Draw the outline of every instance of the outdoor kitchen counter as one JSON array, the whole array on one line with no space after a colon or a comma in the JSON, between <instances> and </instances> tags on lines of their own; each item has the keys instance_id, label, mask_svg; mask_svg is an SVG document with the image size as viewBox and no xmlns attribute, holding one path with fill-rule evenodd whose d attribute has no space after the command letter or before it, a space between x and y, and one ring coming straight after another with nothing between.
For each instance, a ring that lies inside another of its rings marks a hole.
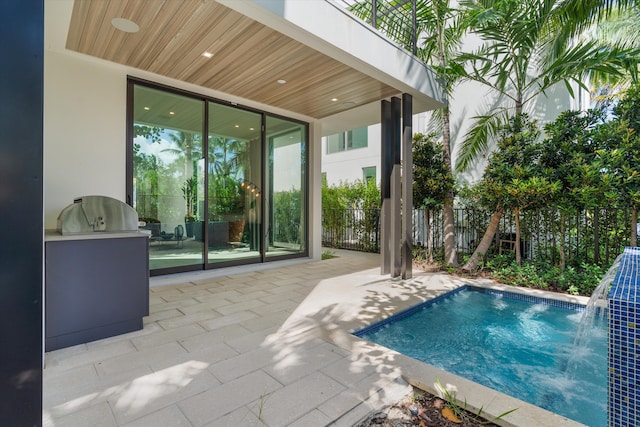
<instances>
[{"instance_id":1,"label":"outdoor kitchen counter","mask_svg":"<svg viewBox=\"0 0 640 427\"><path fill-rule=\"evenodd\" d=\"M143 238L149 238L150 234L148 233L138 231L132 232L133 231L113 232L95 232L91 234L71 234L63 235L55 230L45 230L45 242L56 241L79 240L113 239L116 238L130 238L134 237Z\"/></svg>"},{"instance_id":2,"label":"outdoor kitchen counter","mask_svg":"<svg viewBox=\"0 0 640 427\"><path fill-rule=\"evenodd\" d=\"M144 316L149 314L149 301L148 234L137 232L97 232L89 234L62 235L55 231L45 231L45 350L50 351L132 331L142 329Z\"/></svg>"}]
</instances>

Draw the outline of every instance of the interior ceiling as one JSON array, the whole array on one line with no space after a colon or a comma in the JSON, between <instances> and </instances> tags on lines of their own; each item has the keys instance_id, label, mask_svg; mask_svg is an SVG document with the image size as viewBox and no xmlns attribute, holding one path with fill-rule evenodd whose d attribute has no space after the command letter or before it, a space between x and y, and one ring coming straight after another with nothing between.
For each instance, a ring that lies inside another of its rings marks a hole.
<instances>
[{"instance_id":1,"label":"interior ceiling","mask_svg":"<svg viewBox=\"0 0 640 427\"><path fill-rule=\"evenodd\" d=\"M68 49L258 102L319 119L362 105L368 104L397 94L398 90L391 87L214 1L194 0L75 0L66 45ZM139 25L140 31L128 34L111 26L111 20L118 17L130 19ZM205 51L213 54L212 59L201 56ZM279 79L286 80L285 84L278 84Z\"/></svg>"}]
</instances>

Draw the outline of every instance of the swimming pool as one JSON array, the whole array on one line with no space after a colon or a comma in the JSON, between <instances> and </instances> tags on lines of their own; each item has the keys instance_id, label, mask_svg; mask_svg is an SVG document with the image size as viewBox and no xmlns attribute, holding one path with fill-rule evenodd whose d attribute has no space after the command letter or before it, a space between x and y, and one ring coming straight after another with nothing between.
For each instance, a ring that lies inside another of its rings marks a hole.
<instances>
[{"instance_id":1,"label":"swimming pool","mask_svg":"<svg viewBox=\"0 0 640 427\"><path fill-rule=\"evenodd\" d=\"M607 402L607 335L606 322L597 323L592 332L589 347L574 354L573 342L583 307L576 304L475 287L466 286L371 326L356 333L361 338L377 343L434 366L590 426L605 426Z\"/></svg>"}]
</instances>

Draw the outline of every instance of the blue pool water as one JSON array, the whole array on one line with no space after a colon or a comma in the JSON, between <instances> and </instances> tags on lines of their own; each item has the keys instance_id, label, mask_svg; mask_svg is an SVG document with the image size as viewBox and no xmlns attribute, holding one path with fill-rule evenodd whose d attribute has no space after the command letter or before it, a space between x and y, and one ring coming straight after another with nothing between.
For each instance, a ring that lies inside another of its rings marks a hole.
<instances>
[{"instance_id":1,"label":"blue pool water","mask_svg":"<svg viewBox=\"0 0 640 427\"><path fill-rule=\"evenodd\" d=\"M520 295L485 290L478 288L466 287L355 333L360 337L392 349L447 371L593 427L606 426L607 396L607 336L606 321L598 322L593 329L588 347L575 353L573 343L581 314L575 305L536 298L534 303L520 300Z\"/></svg>"}]
</instances>

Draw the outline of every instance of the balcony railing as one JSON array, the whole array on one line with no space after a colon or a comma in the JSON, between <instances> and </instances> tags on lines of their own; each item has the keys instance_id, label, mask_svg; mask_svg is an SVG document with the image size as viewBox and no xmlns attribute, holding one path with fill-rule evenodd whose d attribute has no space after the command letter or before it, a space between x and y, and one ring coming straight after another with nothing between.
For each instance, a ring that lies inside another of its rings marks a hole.
<instances>
[{"instance_id":1,"label":"balcony railing","mask_svg":"<svg viewBox=\"0 0 640 427\"><path fill-rule=\"evenodd\" d=\"M417 54L417 35L416 0L333 0L338 4L355 16L382 32L388 38L413 54Z\"/></svg>"}]
</instances>

